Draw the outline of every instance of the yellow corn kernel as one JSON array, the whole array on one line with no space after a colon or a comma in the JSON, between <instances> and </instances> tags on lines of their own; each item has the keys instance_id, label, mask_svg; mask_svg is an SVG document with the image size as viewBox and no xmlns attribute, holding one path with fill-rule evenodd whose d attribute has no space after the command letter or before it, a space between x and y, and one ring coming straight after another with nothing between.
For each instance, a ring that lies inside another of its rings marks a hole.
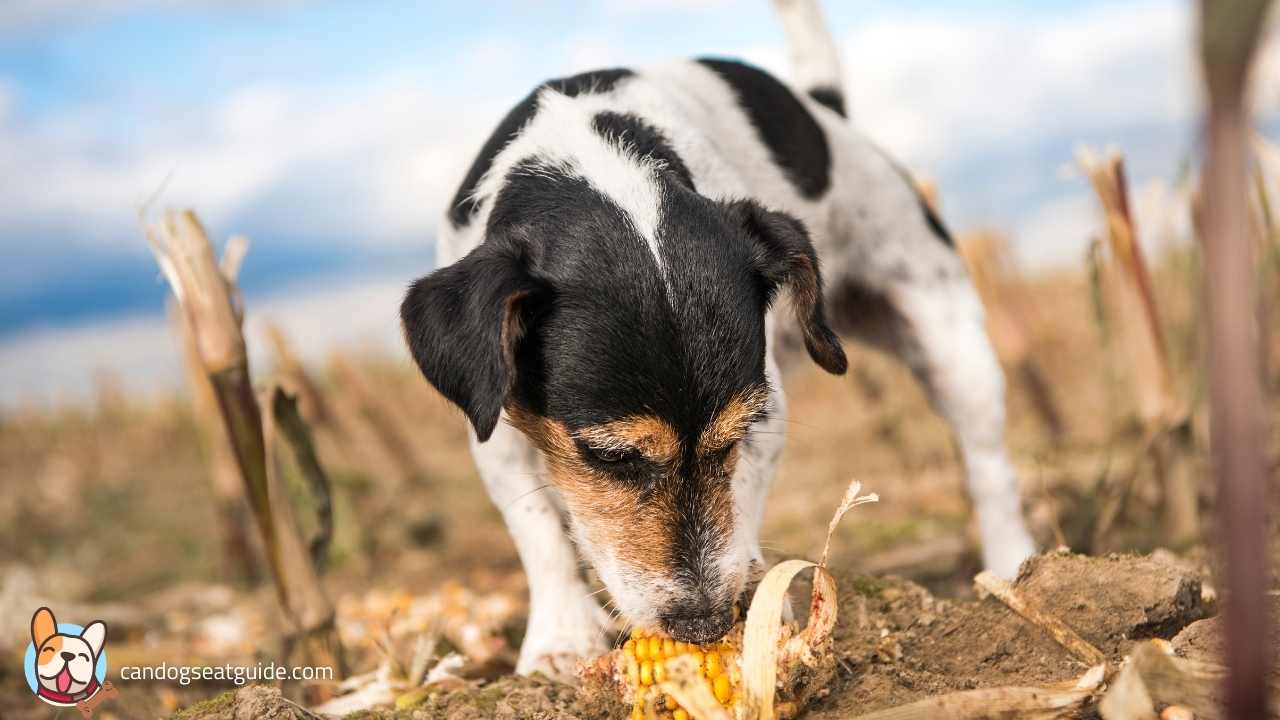
<instances>
[{"instance_id":1,"label":"yellow corn kernel","mask_svg":"<svg viewBox=\"0 0 1280 720\"><path fill-rule=\"evenodd\" d=\"M708 651L705 656L706 677L713 679L720 675L722 671L722 667L719 654L714 651Z\"/></svg>"},{"instance_id":2,"label":"yellow corn kernel","mask_svg":"<svg viewBox=\"0 0 1280 720\"><path fill-rule=\"evenodd\" d=\"M737 665L738 650L727 640L704 646L674 640L658 632L636 629L623 644L622 659L634 702L631 718L648 718L650 703L656 704L653 708L661 720L691 720L688 712L672 697L663 693L656 687L670 678L667 661L682 656L688 656L695 662L699 675L706 678L709 689L723 707L728 708L741 700L735 689L740 685L741 673Z\"/></svg>"},{"instance_id":3,"label":"yellow corn kernel","mask_svg":"<svg viewBox=\"0 0 1280 720\"><path fill-rule=\"evenodd\" d=\"M716 698L722 705L729 701L731 694L731 690L728 675L721 674L713 680L713 691Z\"/></svg>"}]
</instances>

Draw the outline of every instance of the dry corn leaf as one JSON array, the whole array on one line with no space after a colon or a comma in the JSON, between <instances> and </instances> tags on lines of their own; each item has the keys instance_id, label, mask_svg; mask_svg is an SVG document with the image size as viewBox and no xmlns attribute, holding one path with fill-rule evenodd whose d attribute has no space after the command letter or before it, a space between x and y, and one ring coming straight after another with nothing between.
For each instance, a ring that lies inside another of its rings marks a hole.
<instances>
[{"instance_id":1,"label":"dry corn leaf","mask_svg":"<svg viewBox=\"0 0 1280 720\"><path fill-rule=\"evenodd\" d=\"M848 485L840 503L829 524L821 558L818 564L827 568L832 537L838 525L845 515L854 507L862 504L879 502L878 494L872 493L864 496L860 495L862 486L859 480L853 479Z\"/></svg>"}]
</instances>

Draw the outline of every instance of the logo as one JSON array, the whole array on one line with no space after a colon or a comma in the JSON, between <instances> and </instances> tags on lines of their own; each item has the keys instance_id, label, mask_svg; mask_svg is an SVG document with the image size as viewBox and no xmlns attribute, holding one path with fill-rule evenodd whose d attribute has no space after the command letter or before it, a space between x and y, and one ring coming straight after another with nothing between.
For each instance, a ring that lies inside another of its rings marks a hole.
<instances>
[{"instance_id":1,"label":"logo","mask_svg":"<svg viewBox=\"0 0 1280 720\"><path fill-rule=\"evenodd\" d=\"M107 628L104 622L94 621L85 626L68 623L58 623L52 611L46 607L41 607L34 614L31 621L31 643L27 646L24 662L24 669L28 686L39 699L53 706L64 707L76 706L84 717L90 717L98 701L90 702L100 691L105 690L104 697L114 697L115 689L105 680L107 671L107 656L105 645Z\"/></svg>"}]
</instances>

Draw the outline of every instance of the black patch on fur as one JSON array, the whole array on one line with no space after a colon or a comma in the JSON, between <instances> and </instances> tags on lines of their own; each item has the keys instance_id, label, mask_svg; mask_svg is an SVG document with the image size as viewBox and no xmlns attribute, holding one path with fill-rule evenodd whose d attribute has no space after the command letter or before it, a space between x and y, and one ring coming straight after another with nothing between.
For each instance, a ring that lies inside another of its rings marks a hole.
<instances>
[{"instance_id":1,"label":"black patch on fur","mask_svg":"<svg viewBox=\"0 0 1280 720\"><path fill-rule=\"evenodd\" d=\"M912 187L915 192L925 218L932 232L947 246L954 247L955 245L953 237L930 205L927 200L912 182Z\"/></svg>"},{"instance_id":2,"label":"black patch on fur","mask_svg":"<svg viewBox=\"0 0 1280 720\"><path fill-rule=\"evenodd\" d=\"M546 289L528 274L528 261L521 246L507 242L485 242L457 262L416 281L408 291L399 311L408 348L425 377L448 399L464 411L481 442L488 439L495 427L503 406L517 379L513 350L530 310L545 299Z\"/></svg>"},{"instance_id":3,"label":"black patch on fur","mask_svg":"<svg viewBox=\"0 0 1280 720\"><path fill-rule=\"evenodd\" d=\"M626 213L580 178L557 173L553 167L525 165L512 171L490 214L486 243L518 241L525 246L532 276L551 289L548 302L528 319L528 331L517 353L518 378L515 399L533 412L560 420L571 430L637 414L654 414L668 421L682 436L696 438L714 413L745 387L764 381L764 313L768 298L752 272L753 248L726 219L722 207L673 182L662 196L660 239L668 272L662 275L645 239L635 231Z\"/></svg>"},{"instance_id":4,"label":"black patch on fur","mask_svg":"<svg viewBox=\"0 0 1280 720\"><path fill-rule=\"evenodd\" d=\"M827 86L820 86L809 89L808 94L813 100L837 113L843 117L847 117L845 105L845 100L842 92L837 89Z\"/></svg>"},{"instance_id":5,"label":"black patch on fur","mask_svg":"<svg viewBox=\"0 0 1280 720\"><path fill-rule=\"evenodd\" d=\"M617 68L582 73L574 76L550 80L540 85L508 112L484 144L455 194L450 208L449 217L455 228L466 224L477 208L475 200L471 197L481 179L491 166L494 158L536 114L537 94L545 88L551 88L571 97L586 93L609 92L621 80L635 75L630 69Z\"/></svg>"},{"instance_id":6,"label":"black patch on fur","mask_svg":"<svg viewBox=\"0 0 1280 720\"><path fill-rule=\"evenodd\" d=\"M831 158L827 139L820 126L799 100L787 87L765 72L737 61L703 58L697 61L713 71L732 87L740 105L746 113L776 162L801 194L810 199L820 197L830 186Z\"/></svg>"},{"instance_id":7,"label":"black patch on fur","mask_svg":"<svg viewBox=\"0 0 1280 720\"><path fill-rule=\"evenodd\" d=\"M611 112L602 112L593 117L592 126L594 131L611 142L628 147L642 157L651 158L664 163L666 172L690 189L695 189L691 174L682 159L670 145L666 137L658 130L636 115Z\"/></svg>"},{"instance_id":8,"label":"black patch on fur","mask_svg":"<svg viewBox=\"0 0 1280 720\"><path fill-rule=\"evenodd\" d=\"M877 146L873 146L895 170L915 195L924 218L932 233L947 246L955 248L954 239L942 221L921 192L910 172L883 149Z\"/></svg>"}]
</instances>

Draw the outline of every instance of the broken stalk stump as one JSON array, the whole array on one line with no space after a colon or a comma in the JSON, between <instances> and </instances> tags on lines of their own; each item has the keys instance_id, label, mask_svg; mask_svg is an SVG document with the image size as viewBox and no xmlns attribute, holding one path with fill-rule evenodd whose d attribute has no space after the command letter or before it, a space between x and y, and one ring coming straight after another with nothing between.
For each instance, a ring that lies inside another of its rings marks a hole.
<instances>
[{"instance_id":1,"label":"broken stalk stump","mask_svg":"<svg viewBox=\"0 0 1280 720\"><path fill-rule=\"evenodd\" d=\"M166 212L160 221L144 227L154 255L175 296L193 336L196 353L211 386L256 524L262 537L278 601L286 617L293 621L314 622L318 616L315 608L329 605L320 583L298 576L298 569L311 562L293 524L278 522L273 508L267 444L263 418L253 388L235 288L217 262L206 232L192 211ZM244 253L242 248L229 254L229 270L238 264ZM329 635L333 637L332 610L328 611ZM303 626L303 631L325 630ZM336 636L329 639L336 648Z\"/></svg>"}]
</instances>

